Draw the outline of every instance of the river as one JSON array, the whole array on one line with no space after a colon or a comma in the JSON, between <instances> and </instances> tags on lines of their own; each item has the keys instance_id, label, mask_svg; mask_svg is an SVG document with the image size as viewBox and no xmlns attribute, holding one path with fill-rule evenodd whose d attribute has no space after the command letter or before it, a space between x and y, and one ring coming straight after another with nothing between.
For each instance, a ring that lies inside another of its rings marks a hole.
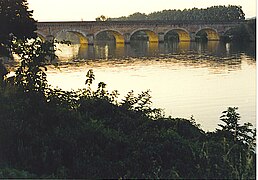
<instances>
[{"instance_id":1,"label":"river","mask_svg":"<svg viewBox=\"0 0 258 180\"><path fill-rule=\"evenodd\" d=\"M86 74L89 69L93 69L96 79L94 86L96 87L98 82L106 82L108 91L118 90L121 100L129 91L133 90L137 94L150 89L154 108L163 108L166 116L185 118L189 119L192 116L204 131L214 131L220 122L221 113L229 107L239 107L238 111L241 116L241 123L250 122L255 126L256 124L256 68L255 43L228 43L214 42L202 43L188 42L184 43L168 42L162 44L150 43L143 41L136 41L128 45L117 45L111 42L105 43L98 43L93 46L82 46L78 44L74 44L70 46L62 45L58 45L59 68L49 67L47 73L49 82L53 87L57 87L67 90L76 89L85 87Z\"/></svg>"}]
</instances>

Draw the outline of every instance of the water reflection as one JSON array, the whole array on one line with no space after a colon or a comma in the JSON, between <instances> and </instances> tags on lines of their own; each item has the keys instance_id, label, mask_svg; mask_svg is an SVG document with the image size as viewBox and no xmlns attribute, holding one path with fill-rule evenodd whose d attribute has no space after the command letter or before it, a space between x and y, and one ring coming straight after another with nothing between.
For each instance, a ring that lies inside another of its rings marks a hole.
<instances>
[{"instance_id":1,"label":"water reflection","mask_svg":"<svg viewBox=\"0 0 258 180\"><path fill-rule=\"evenodd\" d=\"M255 43L248 43L244 44L230 43L226 44L214 41L205 43L189 42L180 42L150 43L146 41L132 41L131 44L115 44L114 41L104 42L98 41L94 46L75 44L69 46L58 44L58 51L56 52L59 57L60 64L59 69L49 67L47 72L49 84L67 90L85 88L85 75L89 69L93 69L96 76L96 82L106 82L109 90L118 90L121 95L118 99L122 99L130 90L134 90L137 94L150 88L154 107L163 108L167 115L172 115L172 117L177 117L190 118L191 114L205 130L214 130L219 122L219 117L226 108L235 106L239 107L239 111L243 122L247 122L256 123L256 64Z\"/></svg>"},{"instance_id":2,"label":"water reflection","mask_svg":"<svg viewBox=\"0 0 258 180\"><path fill-rule=\"evenodd\" d=\"M238 44L236 43L224 43L217 41L212 41L203 43L199 42L176 42L154 43L150 43L147 41L132 41L131 44L117 44L113 41L108 42L104 42L98 41L94 46L90 45L86 45L74 44L69 46L65 45L58 45L58 49L61 49L57 53L60 61L82 60L95 59L119 59L131 57L160 57L161 55L182 54L196 53L197 54L204 54L222 57L229 57L238 55L243 52L252 58L255 58L255 43Z\"/></svg>"},{"instance_id":3,"label":"water reflection","mask_svg":"<svg viewBox=\"0 0 258 180\"><path fill-rule=\"evenodd\" d=\"M146 41L132 41L130 45L116 44L112 41L108 42L103 42L99 41L93 46L81 45L75 44L68 47L61 45L59 53L60 62L59 70L49 68L48 75L49 84L57 86L65 90L84 88L85 84L85 75L89 69L93 69L96 76L96 82L105 82L108 86L108 90L118 90L121 95L118 99L122 99L131 89L137 93L150 88L154 107L163 108L168 116L189 118L192 114L198 123L200 123L203 129L212 131L218 127L220 113L230 107L238 106L241 117L241 121L256 124L256 72L255 43L240 44L232 43L224 43L213 41L205 43L189 42L180 42L150 43Z\"/></svg>"},{"instance_id":4,"label":"water reflection","mask_svg":"<svg viewBox=\"0 0 258 180\"><path fill-rule=\"evenodd\" d=\"M48 75L49 84L57 86L65 90L84 88L85 76L89 69L93 69L96 77L93 87L97 87L97 82L105 82L109 91L116 90L120 93L119 99L122 99L131 89L137 93L149 89L151 90L152 99L154 107L164 108L166 115L177 117L190 118L192 114L204 130L214 131L219 123L219 117L222 111L226 110L230 106L238 106L242 122L250 122L255 125L256 117L255 81L256 69L256 62L245 54L241 54L239 58L231 59L226 58L220 61L212 59L212 56L194 55L196 57L202 57L199 59L194 59L192 54L185 56L178 54L178 58L163 57L141 58L95 60L91 60L65 65L60 65L59 70L49 68Z\"/></svg>"}]
</instances>

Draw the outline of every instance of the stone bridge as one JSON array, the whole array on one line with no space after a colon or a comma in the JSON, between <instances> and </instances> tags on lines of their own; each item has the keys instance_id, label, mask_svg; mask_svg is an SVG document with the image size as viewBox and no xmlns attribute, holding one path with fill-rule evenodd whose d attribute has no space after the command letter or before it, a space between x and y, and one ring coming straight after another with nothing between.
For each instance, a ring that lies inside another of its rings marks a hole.
<instances>
[{"instance_id":1,"label":"stone bridge","mask_svg":"<svg viewBox=\"0 0 258 180\"><path fill-rule=\"evenodd\" d=\"M122 44L126 43L130 43L131 37L136 33L140 31L145 32L148 37L149 42L164 42L165 36L170 32L178 33L179 41L195 41L197 37L201 34L206 33L208 41L219 41L221 37L225 35L227 31L242 22L190 22L158 21L75 21L67 22L63 22L37 22L37 33L40 38L44 40L52 40L57 37L61 33L68 32L76 34L79 38L81 44L93 45L96 38L99 33L104 32L109 32L115 37L116 43Z\"/></svg>"}]
</instances>

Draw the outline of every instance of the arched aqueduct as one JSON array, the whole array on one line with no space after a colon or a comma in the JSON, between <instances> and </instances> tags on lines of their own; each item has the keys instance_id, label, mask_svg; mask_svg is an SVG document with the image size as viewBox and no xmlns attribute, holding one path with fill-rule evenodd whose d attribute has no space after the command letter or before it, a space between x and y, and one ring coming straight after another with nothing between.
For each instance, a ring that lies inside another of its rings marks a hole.
<instances>
[{"instance_id":1,"label":"arched aqueduct","mask_svg":"<svg viewBox=\"0 0 258 180\"><path fill-rule=\"evenodd\" d=\"M167 34L172 32L177 34L180 41L195 41L198 34L202 33L206 33L208 41L219 41L221 37L225 35L226 32L237 25L238 23L234 22L230 22L224 23L221 22L217 23L206 23L202 22L198 23L191 22L183 23L185 22L157 21L107 21L103 22L95 21L87 21L79 22L73 21L75 22L38 22L37 25L38 29L37 32L39 37L44 40L52 40L57 37L59 33L64 32L69 32L77 35L79 39L81 44L93 45L96 38L99 33L104 32L108 32L113 35L115 39L117 44L130 43L132 36L137 32L141 31L145 32L148 37L149 42L163 42Z\"/></svg>"}]
</instances>

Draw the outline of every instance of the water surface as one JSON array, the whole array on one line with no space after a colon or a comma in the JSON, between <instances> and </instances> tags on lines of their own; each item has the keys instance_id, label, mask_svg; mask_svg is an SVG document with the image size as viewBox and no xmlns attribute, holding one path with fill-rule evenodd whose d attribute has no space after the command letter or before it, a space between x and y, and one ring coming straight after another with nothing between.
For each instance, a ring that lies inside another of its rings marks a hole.
<instances>
[{"instance_id":1,"label":"water surface","mask_svg":"<svg viewBox=\"0 0 258 180\"><path fill-rule=\"evenodd\" d=\"M221 112L227 109L227 107L239 107L239 112L241 116L241 122L250 122L255 125L256 117L256 69L255 48L254 44L226 44L217 42L201 43L175 43L153 44L145 42L133 42L129 45L117 45L110 43L100 43L93 46L86 46L74 45L67 47L63 45L59 47L62 51L58 52L60 65L59 69L49 67L48 74L48 79L50 84L55 87L57 86L65 90L77 89L85 87L86 74L89 69L93 69L96 79L94 86L96 87L98 82L105 82L109 91L118 90L121 100L129 91L134 90L136 94L146 90L150 89L152 98L153 106L158 108L162 108L167 116L187 118L194 117L204 130L211 131L218 127L219 119Z\"/></svg>"}]
</instances>

